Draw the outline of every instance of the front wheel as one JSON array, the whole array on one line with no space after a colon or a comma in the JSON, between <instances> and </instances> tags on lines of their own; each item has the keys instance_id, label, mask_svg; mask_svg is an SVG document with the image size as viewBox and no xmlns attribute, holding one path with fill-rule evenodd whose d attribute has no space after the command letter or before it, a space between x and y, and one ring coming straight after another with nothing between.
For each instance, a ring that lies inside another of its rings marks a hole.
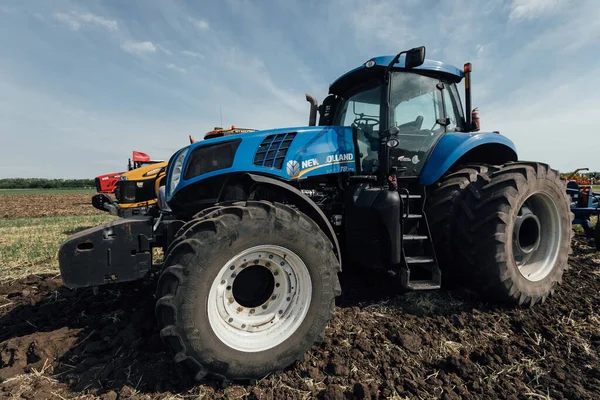
<instances>
[{"instance_id":1,"label":"front wheel","mask_svg":"<svg viewBox=\"0 0 600 400\"><path fill-rule=\"evenodd\" d=\"M558 172L541 163L513 162L501 166L481 179L467 192L459 214L459 232L457 245L468 266L471 276L470 282L474 290L494 300L507 300L514 303L532 305L545 300L562 280L563 273L566 269L572 236L570 205L564 183L560 180Z\"/></svg>"},{"instance_id":2,"label":"front wheel","mask_svg":"<svg viewBox=\"0 0 600 400\"><path fill-rule=\"evenodd\" d=\"M156 313L163 339L175 353L175 360L190 367L198 380L208 374L231 380L255 379L285 368L302 357L315 341L322 340L325 326L333 315L336 297L341 293L337 273L338 264L330 241L314 222L303 214L285 205L257 201L216 208L212 211L205 213L180 231L165 260L165 268L158 282Z\"/></svg>"}]
</instances>

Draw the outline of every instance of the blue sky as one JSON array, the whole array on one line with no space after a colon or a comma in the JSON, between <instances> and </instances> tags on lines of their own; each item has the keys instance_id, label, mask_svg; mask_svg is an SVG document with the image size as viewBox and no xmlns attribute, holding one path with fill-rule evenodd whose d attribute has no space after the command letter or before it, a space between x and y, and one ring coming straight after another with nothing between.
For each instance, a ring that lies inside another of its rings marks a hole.
<instances>
[{"instance_id":1,"label":"blue sky","mask_svg":"<svg viewBox=\"0 0 600 400\"><path fill-rule=\"evenodd\" d=\"M199 137L215 126L222 125L264 129L307 124L309 106L303 95L309 92L322 101L333 79L374 56L394 53L425 44L428 58L442 60L461 67L465 61L473 62L473 105L479 107L483 130L497 130L514 140L522 159L542 161L565 171L585 166L600 171L600 143L595 116L600 115L600 97L597 85L600 74L600 2L593 0L461 0L447 1L387 0L328 0L118 1L0 1L0 177L91 178L100 174L122 170L133 150L146 152L156 159L168 159L172 153L188 143L187 134Z\"/></svg>"}]
</instances>

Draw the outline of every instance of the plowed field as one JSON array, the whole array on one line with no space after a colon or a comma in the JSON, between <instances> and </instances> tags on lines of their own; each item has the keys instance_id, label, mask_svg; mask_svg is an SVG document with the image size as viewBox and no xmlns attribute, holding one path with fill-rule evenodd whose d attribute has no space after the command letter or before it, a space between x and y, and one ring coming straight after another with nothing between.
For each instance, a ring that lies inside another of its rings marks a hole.
<instances>
[{"instance_id":1,"label":"plowed field","mask_svg":"<svg viewBox=\"0 0 600 400\"><path fill-rule=\"evenodd\" d=\"M507 308L479 303L463 291L445 291L400 293L398 280L387 275L346 271L341 274L343 294L338 300L335 317L327 329L324 342L313 346L305 360L252 384L223 386L217 381L192 382L186 370L172 363L172 356L161 342L154 318L154 277L146 281L109 287L95 294L90 290L71 291L65 288L58 274L30 275L21 279L0 281L0 399L111 399L256 398L266 399L297 398L349 399L353 398L530 399L600 399L600 256L584 238L575 236L569 270L554 295L543 304L531 308ZM0 217L82 214L101 213L92 208L89 195L3 195L0 200Z\"/></svg>"},{"instance_id":2,"label":"plowed field","mask_svg":"<svg viewBox=\"0 0 600 400\"><path fill-rule=\"evenodd\" d=\"M324 342L314 346L304 361L251 385L232 385L224 388L212 380L194 385L183 368L175 365L161 343L154 319L153 302L154 281L116 286L93 295L90 290L70 291L63 287L59 278L50 276L32 276L0 286L0 397L34 399L58 398L147 399L190 398L317 398L334 399L357 398L433 398L456 399L509 398L600 399L600 257L577 237L569 272L553 297L532 309L505 309L477 303L462 292L397 293L398 282L386 276L369 275L368 279L353 272L342 273L344 296L338 302L335 318L328 328Z\"/></svg>"},{"instance_id":3,"label":"plowed field","mask_svg":"<svg viewBox=\"0 0 600 400\"><path fill-rule=\"evenodd\" d=\"M105 213L94 208L91 203L91 198L94 192L88 193L52 194L3 194L0 198L0 218L21 217L53 216L57 215L82 215L103 214Z\"/></svg>"}]
</instances>

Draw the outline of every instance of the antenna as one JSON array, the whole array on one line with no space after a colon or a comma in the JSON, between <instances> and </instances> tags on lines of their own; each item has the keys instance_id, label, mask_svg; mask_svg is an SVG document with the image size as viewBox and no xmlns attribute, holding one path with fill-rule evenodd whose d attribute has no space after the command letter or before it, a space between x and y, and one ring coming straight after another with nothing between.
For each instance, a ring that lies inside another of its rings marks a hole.
<instances>
[{"instance_id":1,"label":"antenna","mask_svg":"<svg viewBox=\"0 0 600 400\"><path fill-rule=\"evenodd\" d=\"M222 109L222 105L220 103L220 126L223 127Z\"/></svg>"}]
</instances>

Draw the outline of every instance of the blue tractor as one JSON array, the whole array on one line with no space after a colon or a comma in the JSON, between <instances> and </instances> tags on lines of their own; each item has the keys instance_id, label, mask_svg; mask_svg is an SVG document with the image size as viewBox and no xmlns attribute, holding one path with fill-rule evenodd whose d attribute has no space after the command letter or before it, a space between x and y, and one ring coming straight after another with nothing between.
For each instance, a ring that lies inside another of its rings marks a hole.
<instances>
[{"instance_id":1,"label":"blue tractor","mask_svg":"<svg viewBox=\"0 0 600 400\"><path fill-rule=\"evenodd\" d=\"M542 163L519 161L513 142L496 132L480 132L471 115L470 62L462 69L426 58L424 46L389 56L373 58L333 82L321 106L309 95L309 126L257 131L199 141L177 151L169 161L165 186L159 191L159 214L121 219L73 235L59 249L59 265L67 288L91 287L146 278L152 270L152 248L159 247L166 251L156 286L156 317L164 341L174 353L175 361L186 365L198 380L209 375L229 380L255 379L287 367L323 338L325 326L334 314L336 298L342 293L338 277L343 268L379 269L396 273L399 286L412 290L438 289L443 284L464 284L481 294L482 298L531 306L546 299L553 291L567 267L572 231L568 196L557 171ZM464 78L466 108L462 106L457 85Z\"/></svg>"}]
</instances>

